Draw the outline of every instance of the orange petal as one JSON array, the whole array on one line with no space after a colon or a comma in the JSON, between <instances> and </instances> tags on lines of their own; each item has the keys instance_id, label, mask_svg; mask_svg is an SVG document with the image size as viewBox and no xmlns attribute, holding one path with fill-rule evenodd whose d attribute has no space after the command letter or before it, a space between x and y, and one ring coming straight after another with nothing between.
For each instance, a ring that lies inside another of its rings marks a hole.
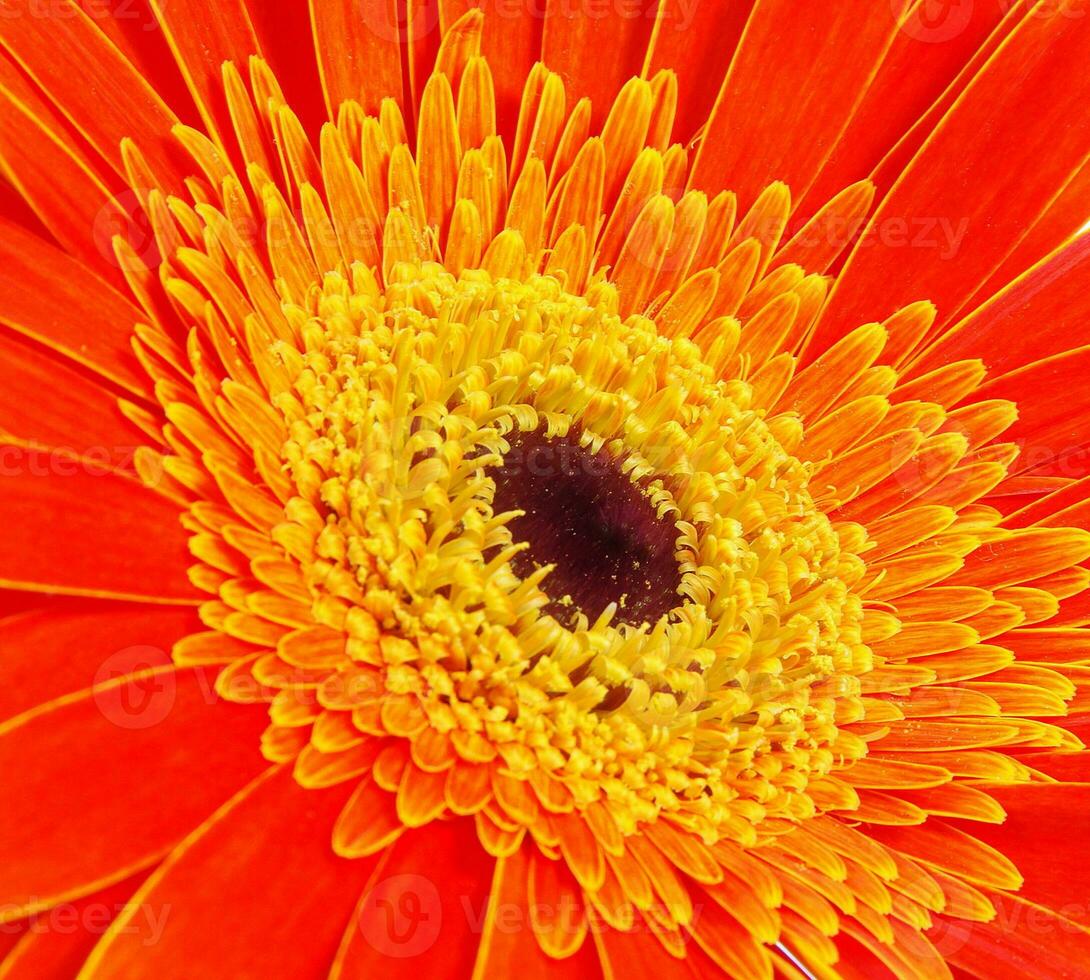
<instances>
[{"instance_id":1,"label":"orange petal","mask_svg":"<svg viewBox=\"0 0 1090 980\"><path fill-rule=\"evenodd\" d=\"M1009 857L948 823L931 817L924 825L904 828L894 827L873 828L871 834L875 839L927 865L932 865L971 882L994 888L1016 889L1021 885L1022 877L1014 866ZM980 828L974 823L972 827L974 836Z\"/></svg>"},{"instance_id":2,"label":"orange petal","mask_svg":"<svg viewBox=\"0 0 1090 980\"><path fill-rule=\"evenodd\" d=\"M481 52L487 59L494 83L498 132L508 141L514 136L524 84L532 66L539 56L541 36L541 17L511 16L511 10L503 0L439 0L440 21L444 26L456 23L468 11L479 8L484 15L481 43Z\"/></svg>"},{"instance_id":3,"label":"orange petal","mask_svg":"<svg viewBox=\"0 0 1090 980\"><path fill-rule=\"evenodd\" d=\"M845 185L869 175L883 156L944 91L982 46L1012 5L987 3L963 3L935 9L919 4L910 12L868 86L862 100L808 195L799 208L807 214L820 207ZM914 151L927 132L915 133ZM888 174L894 178L900 173L891 167ZM958 90L963 89L967 79L959 79ZM907 147L898 147L903 152L910 152ZM1021 16L1021 10L1008 19Z\"/></svg>"},{"instance_id":4,"label":"orange petal","mask_svg":"<svg viewBox=\"0 0 1090 980\"><path fill-rule=\"evenodd\" d=\"M471 977L476 980L508 975L516 963L518 976L533 980L552 980L560 975L583 980L601 980L602 970L594 945L585 942L574 956L562 961L553 960L543 952L530 926L529 887L530 843L525 843L514 854L497 860L481 936L478 954Z\"/></svg>"},{"instance_id":5,"label":"orange petal","mask_svg":"<svg viewBox=\"0 0 1090 980\"><path fill-rule=\"evenodd\" d=\"M484 16L477 8L466 11L452 21L444 20L443 3L436 3L435 7L439 16L442 36L435 58L433 74L442 73L448 78L453 89L457 90L469 62L480 56Z\"/></svg>"},{"instance_id":6,"label":"orange petal","mask_svg":"<svg viewBox=\"0 0 1090 980\"><path fill-rule=\"evenodd\" d=\"M898 31L898 19L887 4L876 5L868 0L846 0L831 7L820 4L801 5L788 0L757 3L724 81L694 163L690 186L713 193L728 187L737 193L741 206L746 208L773 179L787 182L795 199L801 198L817 174L861 98L867 82Z\"/></svg>"},{"instance_id":7,"label":"orange petal","mask_svg":"<svg viewBox=\"0 0 1090 980\"><path fill-rule=\"evenodd\" d=\"M192 602L200 595L187 581L186 570L191 561L177 506L125 477L95 471L80 460L62 459L8 446L3 448L5 475L0 481L0 509L8 523L5 545L0 561L0 584L21 589L44 589L63 593Z\"/></svg>"},{"instance_id":8,"label":"orange petal","mask_svg":"<svg viewBox=\"0 0 1090 980\"><path fill-rule=\"evenodd\" d=\"M766 947L758 943L748 930L720 905L710 901L703 908L700 915L689 928L695 940L714 962L731 976L744 980L772 980L772 962Z\"/></svg>"},{"instance_id":9,"label":"orange petal","mask_svg":"<svg viewBox=\"0 0 1090 980\"><path fill-rule=\"evenodd\" d=\"M29 921L30 926L9 956L0 955L4 980L37 980L75 976L109 924L121 913L125 905L147 876L143 871L110 887L81 899L35 915Z\"/></svg>"},{"instance_id":10,"label":"orange petal","mask_svg":"<svg viewBox=\"0 0 1090 980\"><path fill-rule=\"evenodd\" d=\"M779 266L795 262L810 273L824 273L854 240L870 212L875 196L875 185L867 179L850 185L832 196L775 256L774 265Z\"/></svg>"},{"instance_id":11,"label":"orange petal","mask_svg":"<svg viewBox=\"0 0 1090 980\"><path fill-rule=\"evenodd\" d=\"M169 665L171 647L177 639L202 629L195 609L131 604L90 604L79 601L0 620L0 643L5 651L0 667L0 720L7 719L52 699L91 687L98 680L140 668Z\"/></svg>"},{"instance_id":12,"label":"orange petal","mask_svg":"<svg viewBox=\"0 0 1090 980\"><path fill-rule=\"evenodd\" d=\"M627 7L610 4L597 9L594 14L550 3L546 7L542 40L542 61L562 78L570 103L574 104L579 98L589 97L592 102L594 123L600 124L605 117L613 100L628 79L640 74L654 19L649 14L655 7L654 0L637 0Z\"/></svg>"},{"instance_id":13,"label":"orange petal","mask_svg":"<svg viewBox=\"0 0 1090 980\"><path fill-rule=\"evenodd\" d=\"M344 934L339 951L329 975L332 980L350 980L361 977L418 978L460 980L471 975L491 888L494 860L479 847L471 820L463 819L433 825L423 831L405 835L389 848L371 879Z\"/></svg>"},{"instance_id":14,"label":"orange petal","mask_svg":"<svg viewBox=\"0 0 1090 980\"><path fill-rule=\"evenodd\" d=\"M368 776L358 783L342 811L333 830L333 846L338 854L354 858L368 857L379 852L399 837L405 829L398 816L394 797Z\"/></svg>"},{"instance_id":15,"label":"orange petal","mask_svg":"<svg viewBox=\"0 0 1090 980\"><path fill-rule=\"evenodd\" d=\"M63 2L59 16L41 17L30 0L11 0L2 42L14 58L76 128L120 176L125 173L120 146L125 137L136 139L145 158L160 181L160 187L176 193L184 192L178 150L170 132L177 118L138 71L75 4ZM194 23L209 23L208 9L190 15ZM183 4L171 5L176 12Z\"/></svg>"},{"instance_id":16,"label":"orange petal","mask_svg":"<svg viewBox=\"0 0 1090 980\"><path fill-rule=\"evenodd\" d=\"M221 66L226 61L232 61L239 70L245 70L249 56L260 52L245 0L226 0L211 7L202 7L189 0L151 0L151 4L178 66L211 134L218 137L221 145L227 145L226 138L233 130L222 85Z\"/></svg>"},{"instance_id":17,"label":"orange petal","mask_svg":"<svg viewBox=\"0 0 1090 980\"><path fill-rule=\"evenodd\" d=\"M721 881L723 876L722 870L709 850L698 838L677 828L663 820L659 820L644 827L644 833L670 863L698 882L714 885Z\"/></svg>"},{"instance_id":18,"label":"orange petal","mask_svg":"<svg viewBox=\"0 0 1090 980\"><path fill-rule=\"evenodd\" d=\"M1078 564L1090 556L1090 534L1080 530L1064 528L1040 528L1023 530L1006 540L997 541L968 557L962 571L955 576L955 584L976 586L993 589L1019 584L1037 576L1046 575Z\"/></svg>"},{"instance_id":19,"label":"orange petal","mask_svg":"<svg viewBox=\"0 0 1090 980\"><path fill-rule=\"evenodd\" d=\"M154 862L234 792L268 765L258 752L258 739L267 722L264 711L218 701L212 692L213 675L202 671L160 669L130 678L113 679L20 716L0 726L0 767L5 805L0 814L0 844L6 857L0 870L0 905L11 913L26 905L48 907L60 901L90 893Z\"/></svg>"},{"instance_id":20,"label":"orange petal","mask_svg":"<svg viewBox=\"0 0 1090 980\"><path fill-rule=\"evenodd\" d=\"M292 778L290 767L275 767L254 780L176 847L136 894L131 904L92 953L85 970L98 978L125 978L152 975L166 980L205 976L258 976L268 978L296 978L323 975L333 958L354 902L373 871L375 861L351 861L335 857L329 844L332 824L345 799L347 787L324 791L302 789ZM270 942L275 935L296 935L298 942ZM148 914L152 909L161 912L155 923Z\"/></svg>"},{"instance_id":21,"label":"orange petal","mask_svg":"<svg viewBox=\"0 0 1090 980\"><path fill-rule=\"evenodd\" d=\"M581 814L565 814L551 816L550 824L558 839L561 852L575 876L583 887L593 891L601 886L605 868L603 851L586 821Z\"/></svg>"},{"instance_id":22,"label":"orange petal","mask_svg":"<svg viewBox=\"0 0 1090 980\"><path fill-rule=\"evenodd\" d=\"M336 118L336 109L347 99L357 100L367 113L377 116L383 98L390 97L403 104L401 57L398 40L397 4L392 0L309 0L314 40L327 111L331 119Z\"/></svg>"},{"instance_id":23,"label":"orange petal","mask_svg":"<svg viewBox=\"0 0 1090 980\"><path fill-rule=\"evenodd\" d=\"M6 220L0 223L0 287L5 298L0 318L5 324L134 392L144 393L149 385L130 348L133 326L145 318L132 304L80 262Z\"/></svg>"},{"instance_id":24,"label":"orange petal","mask_svg":"<svg viewBox=\"0 0 1090 980\"><path fill-rule=\"evenodd\" d=\"M1054 253L1008 286L947 331L916 359L905 373L906 377L915 377L957 360L978 358L983 361L991 377L1010 372L1065 351L1076 345L1080 338L1078 330L1090 314L1090 302L1084 289L1078 288L1090 267L1090 240L1088 236Z\"/></svg>"},{"instance_id":25,"label":"orange petal","mask_svg":"<svg viewBox=\"0 0 1090 980\"><path fill-rule=\"evenodd\" d=\"M530 865L527 896L534 935L544 952L556 959L564 959L580 949L586 937L586 903L580 887L564 861L547 858L535 848L530 853Z\"/></svg>"},{"instance_id":26,"label":"orange petal","mask_svg":"<svg viewBox=\"0 0 1090 980\"><path fill-rule=\"evenodd\" d=\"M695 913L692 898L685 880L659 850L642 835L635 835L626 840L627 851L634 857L650 881L653 889L662 902L658 909L673 921L684 924L691 922Z\"/></svg>"},{"instance_id":27,"label":"orange petal","mask_svg":"<svg viewBox=\"0 0 1090 980\"><path fill-rule=\"evenodd\" d=\"M1083 162L1090 133L1090 117L1083 110L1088 93L1084 66L1090 56L1090 35L1078 21L1063 16L1027 17L951 109L875 213L861 243L852 254L824 312L810 349L816 354L847 329L864 320L886 316L910 302L927 298L939 308L940 324L954 315L1024 234L1026 228ZM894 282L888 277L891 266L899 270Z\"/></svg>"}]
</instances>

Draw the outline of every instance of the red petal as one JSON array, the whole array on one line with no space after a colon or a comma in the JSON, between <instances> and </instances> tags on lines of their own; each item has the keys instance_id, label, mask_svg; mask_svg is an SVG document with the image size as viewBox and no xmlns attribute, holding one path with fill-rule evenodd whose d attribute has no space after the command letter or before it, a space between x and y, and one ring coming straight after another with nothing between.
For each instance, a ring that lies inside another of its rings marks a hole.
<instances>
[{"instance_id":1,"label":"red petal","mask_svg":"<svg viewBox=\"0 0 1090 980\"><path fill-rule=\"evenodd\" d=\"M436 26L440 24L440 11L439 0L405 0L404 11L407 27L404 42L407 48L407 86L406 97L412 111L405 114L408 121L413 118L424 88L434 66L441 38Z\"/></svg>"},{"instance_id":2,"label":"red petal","mask_svg":"<svg viewBox=\"0 0 1090 980\"><path fill-rule=\"evenodd\" d=\"M993 825L950 821L1008 856L1019 869L1025 880L1018 897L1057 911L1064 916L1086 924L1090 922L1090 868L1085 859L1085 847L1090 828L1090 783L1050 784L1035 783L988 788L988 792L1006 810L1007 818L1003 824Z\"/></svg>"},{"instance_id":3,"label":"red petal","mask_svg":"<svg viewBox=\"0 0 1090 980\"><path fill-rule=\"evenodd\" d=\"M152 8L151 0L126 0L126 4L104 4L94 0L76 0L103 34L110 40L184 122L190 125L200 125L196 108L191 99L184 80L172 56Z\"/></svg>"},{"instance_id":4,"label":"red petal","mask_svg":"<svg viewBox=\"0 0 1090 980\"><path fill-rule=\"evenodd\" d=\"M496 862L480 846L471 818L434 824L401 837L391 848L365 892L347 930L330 980L364 977L413 978L461 980L472 975Z\"/></svg>"},{"instance_id":5,"label":"red petal","mask_svg":"<svg viewBox=\"0 0 1090 980\"><path fill-rule=\"evenodd\" d=\"M679 96L675 135L680 142L687 143L707 119L715 102L720 84L728 68L756 0L730 0L726 3L688 3L683 0L661 0L657 14L657 21L648 52L646 77L652 77L658 70L672 70L677 74Z\"/></svg>"},{"instance_id":6,"label":"red petal","mask_svg":"<svg viewBox=\"0 0 1090 980\"><path fill-rule=\"evenodd\" d=\"M48 608L54 608L58 602L68 601L68 599L40 593L0 589L0 617L9 618L18 614L44 611Z\"/></svg>"},{"instance_id":7,"label":"red petal","mask_svg":"<svg viewBox=\"0 0 1090 980\"><path fill-rule=\"evenodd\" d=\"M179 521L179 507L127 478L96 470L83 462L36 451L0 446L0 510L5 516L5 546L0 555L0 586L95 596L193 602L200 596L185 576L190 561L186 534Z\"/></svg>"},{"instance_id":8,"label":"red petal","mask_svg":"<svg viewBox=\"0 0 1090 980\"><path fill-rule=\"evenodd\" d=\"M985 384L973 396L981 400L1000 398L1012 401L1018 406L1018 420L1002 434L1003 442L1017 442L1023 452L1011 472L1044 465L1053 460L1071 460L1073 466L1086 463L1086 454L1080 451L1088 439L1084 419L1090 411L1090 386L1073 382L1086 376L1090 368L1090 347L1083 347L1039 361ZM1080 477L1082 473L1061 465L1061 476Z\"/></svg>"},{"instance_id":9,"label":"red petal","mask_svg":"<svg viewBox=\"0 0 1090 980\"><path fill-rule=\"evenodd\" d=\"M241 786L267 766L257 747L268 718L263 710L216 700L209 672L161 670L111 682L52 703L0 726L0 782L5 805L0 810L0 907L15 914L20 906L44 907L90 893L150 865ZM0 919L16 917L0 912Z\"/></svg>"},{"instance_id":10,"label":"red petal","mask_svg":"<svg viewBox=\"0 0 1090 980\"><path fill-rule=\"evenodd\" d=\"M317 58L329 117L335 120L338 106L347 99L358 100L367 113L377 116L383 99L389 97L403 104L403 88L396 0L311 0L310 7Z\"/></svg>"},{"instance_id":11,"label":"red petal","mask_svg":"<svg viewBox=\"0 0 1090 980\"><path fill-rule=\"evenodd\" d=\"M1080 750L1074 751L1030 753L1019 756L1019 761L1055 779L1067 782L1075 782L1090 783L1090 752Z\"/></svg>"},{"instance_id":12,"label":"red petal","mask_svg":"<svg viewBox=\"0 0 1090 980\"><path fill-rule=\"evenodd\" d=\"M975 358L983 360L991 377L1020 368L1077 346L1084 338L1078 333L1090 316L1090 298L1085 287L1086 276L1090 270L1090 235L1061 249L1019 278L936 340L905 372L906 377L915 377L957 360Z\"/></svg>"},{"instance_id":13,"label":"red petal","mask_svg":"<svg viewBox=\"0 0 1090 980\"><path fill-rule=\"evenodd\" d=\"M968 78L955 79L1012 7L1008 4L992 2L920 4L910 13L878 69L852 119L799 210L807 214L814 212L844 187L870 175L875 166L952 82L955 89L963 89ZM900 157L903 164L927 134L919 132L906 156ZM899 172L891 168L884 191ZM1020 9L1009 18L1021 17Z\"/></svg>"},{"instance_id":14,"label":"red petal","mask_svg":"<svg viewBox=\"0 0 1090 980\"><path fill-rule=\"evenodd\" d=\"M0 159L5 173L35 216L66 249L115 283L123 279L112 258L111 235L121 229L118 210L107 203L112 194L120 190L121 184L89 148L84 152L82 140L70 131L5 55L0 52Z\"/></svg>"},{"instance_id":15,"label":"red petal","mask_svg":"<svg viewBox=\"0 0 1090 980\"><path fill-rule=\"evenodd\" d=\"M132 391L137 393L148 391L148 381L129 347L134 325L146 318L132 304L78 261L13 224L0 220L0 289L4 297L0 318L7 326L42 343Z\"/></svg>"},{"instance_id":16,"label":"red petal","mask_svg":"<svg viewBox=\"0 0 1090 980\"><path fill-rule=\"evenodd\" d=\"M554 960L545 955L528 925L529 921L528 894L529 848L536 845L525 843L513 856L497 860L476 966L472 976L482 978L508 975L512 964L518 964L518 975L526 980L548 980L565 975L582 980L599 980L603 975L600 960L593 944L588 940L584 942L579 951L564 961Z\"/></svg>"},{"instance_id":17,"label":"red petal","mask_svg":"<svg viewBox=\"0 0 1090 980\"><path fill-rule=\"evenodd\" d=\"M1059 978L1080 978L1086 976L1086 964L1090 962L1090 935L1073 922L1013 895L987 893L997 911L997 917L989 923L969 922L934 915L935 924L927 934L941 954L951 963L967 971L973 976L996 980L1055 980Z\"/></svg>"},{"instance_id":18,"label":"red petal","mask_svg":"<svg viewBox=\"0 0 1090 980\"><path fill-rule=\"evenodd\" d=\"M893 943L884 943L852 918L842 919L842 931L833 940L841 955L836 966L837 975L846 980L874 980L878 978L895 978L899 980L949 980L951 973L940 953L913 929L895 919L889 920L894 932Z\"/></svg>"},{"instance_id":19,"label":"red petal","mask_svg":"<svg viewBox=\"0 0 1090 980\"><path fill-rule=\"evenodd\" d=\"M177 119L149 84L85 14L62 2L59 15L42 17L33 0L11 0L7 5L2 43L63 114L119 175L125 173L120 146L125 137L135 139L153 171L171 193L184 193L183 169L178 166L181 154L170 132ZM204 23L218 5L203 6L199 16Z\"/></svg>"},{"instance_id":20,"label":"red petal","mask_svg":"<svg viewBox=\"0 0 1090 980\"><path fill-rule=\"evenodd\" d=\"M1009 528L1028 528L1035 524L1040 524L1048 528L1064 527L1066 514L1072 508L1076 508L1085 503L1090 497L1090 480L1083 476L1081 480L1072 481L1052 492L1031 500L1006 517L1003 522ZM999 484L1002 493L1003 484Z\"/></svg>"},{"instance_id":21,"label":"red petal","mask_svg":"<svg viewBox=\"0 0 1090 980\"><path fill-rule=\"evenodd\" d=\"M109 925L124 908L126 903L146 877L146 873L140 873L93 895L37 913L29 919L29 928L9 957L3 958L0 972L5 980L43 980L75 977L91 951Z\"/></svg>"},{"instance_id":22,"label":"red petal","mask_svg":"<svg viewBox=\"0 0 1090 980\"><path fill-rule=\"evenodd\" d=\"M18 922L7 923L0 927L0 967L13 948L19 943L26 933L29 923L25 919Z\"/></svg>"},{"instance_id":23,"label":"red petal","mask_svg":"<svg viewBox=\"0 0 1090 980\"><path fill-rule=\"evenodd\" d=\"M316 140L321 124L327 121L323 101L320 79L311 41L312 27L308 4L299 0L271 0L267 2L255 2L251 0L238 0L247 6L263 51L284 93L287 103L298 116L311 140Z\"/></svg>"},{"instance_id":24,"label":"red petal","mask_svg":"<svg viewBox=\"0 0 1090 980\"><path fill-rule=\"evenodd\" d=\"M135 895L133 901L89 959L85 971L102 980L140 976L167 980L200 977L248 977L291 980L325 977L356 898L372 874L378 859L347 860L334 856L330 841L332 826L352 784L329 790L305 790L294 781L290 766L274 768L245 788L178 846ZM159 936L143 911L149 909L170 911L158 921Z\"/></svg>"},{"instance_id":25,"label":"red petal","mask_svg":"<svg viewBox=\"0 0 1090 980\"><path fill-rule=\"evenodd\" d=\"M150 0L180 70L210 132L221 137L232 132L222 85L221 67L224 61L233 61L244 74L249 56L260 52L245 0L218 0L213 4L199 3L192 0Z\"/></svg>"},{"instance_id":26,"label":"red petal","mask_svg":"<svg viewBox=\"0 0 1090 980\"><path fill-rule=\"evenodd\" d=\"M640 74L654 21L653 13L657 0L632 0L626 4L606 3L596 8L592 14L576 5L547 3L542 40L542 61L563 79L569 107L585 96L592 100L594 125L599 125L604 119L614 98L628 79Z\"/></svg>"},{"instance_id":27,"label":"red petal","mask_svg":"<svg viewBox=\"0 0 1090 980\"><path fill-rule=\"evenodd\" d=\"M690 185L712 193L729 188L737 193L741 209L747 209L767 185L779 179L788 184L795 200L801 198L821 168L862 97L867 82L898 31L898 19L887 4L867 0L843 0L837 4L798 3L793 0L768 0L755 6L722 87L694 164Z\"/></svg>"},{"instance_id":28,"label":"red petal","mask_svg":"<svg viewBox=\"0 0 1090 980\"><path fill-rule=\"evenodd\" d=\"M494 82L498 132L507 140L513 140L524 84L534 63L539 59L541 50L542 20L540 16L512 16L505 0L441 0L440 5L442 24L451 25L470 9L479 8L485 15L480 52L487 58ZM576 102L571 97L568 102L569 110Z\"/></svg>"},{"instance_id":29,"label":"red petal","mask_svg":"<svg viewBox=\"0 0 1090 980\"><path fill-rule=\"evenodd\" d=\"M1058 16L1029 16L1005 42L943 120L872 218L867 234L850 257L825 310L809 349L814 356L858 323L882 319L906 304L925 298L934 302L947 322L1003 260L1047 204L1082 163L1090 136L1090 115L1083 111L1090 88L1090 76L1083 70L1090 55L1090 34L1077 19Z\"/></svg>"},{"instance_id":30,"label":"red petal","mask_svg":"<svg viewBox=\"0 0 1090 980\"><path fill-rule=\"evenodd\" d=\"M0 431L7 433L20 443L63 450L94 462L101 470L120 469L133 473L132 458L136 448L148 441L147 437L122 414L115 395L74 366L11 334L0 332L0 378Z\"/></svg>"},{"instance_id":31,"label":"red petal","mask_svg":"<svg viewBox=\"0 0 1090 980\"><path fill-rule=\"evenodd\" d=\"M885 155L871 176L883 187L888 187L899 177L915 154L928 138L951 107L994 55L997 49L1019 25L1034 6L1029 3L1006 4L998 3L999 11L1003 16L997 27L977 50L954 80ZM952 3L940 9L932 5L917 4L919 16L942 21L944 13L949 15L949 24L955 24L958 18L964 19L964 9L958 10ZM970 4L959 4L963 8Z\"/></svg>"},{"instance_id":32,"label":"red petal","mask_svg":"<svg viewBox=\"0 0 1090 980\"><path fill-rule=\"evenodd\" d=\"M170 650L177 639L203 629L195 610L185 607L162 607L132 604L93 604L67 601L63 607L29 612L0 621L0 644L5 652L0 667L0 720L5 720L50 700L85 689L117 669L123 673L145 666L164 666L170 663Z\"/></svg>"},{"instance_id":33,"label":"red petal","mask_svg":"<svg viewBox=\"0 0 1090 980\"><path fill-rule=\"evenodd\" d=\"M20 227L42 237L49 238L49 233L22 196L12 185L6 177L0 174L0 217L13 222Z\"/></svg>"},{"instance_id":34,"label":"red petal","mask_svg":"<svg viewBox=\"0 0 1090 980\"><path fill-rule=\"evenodd\" d=\"M1072 178L1055 199L1051 201L1000 266L969 300L965 308L987 299L1038 263L1049 257L1053 251L1070 243L1079 233L1090 214L1090 165L1084 165Z\"/></svg>"},{"instance_id":35,"label":"red petal","mask_svg":"<svg viewBox=\"0 0 1090 980\"><path fill-rule=\"evenodd\" d=\"M603 964L605 976L613 980L661 980L677 976L703 978L723 975L719 967L710 960L691 937L686 936L687 943L685 959L680 960L667 953L663 945L644 923L634 932L623 933L598 923L594 936Z\"/></svg>"}]
</instances>

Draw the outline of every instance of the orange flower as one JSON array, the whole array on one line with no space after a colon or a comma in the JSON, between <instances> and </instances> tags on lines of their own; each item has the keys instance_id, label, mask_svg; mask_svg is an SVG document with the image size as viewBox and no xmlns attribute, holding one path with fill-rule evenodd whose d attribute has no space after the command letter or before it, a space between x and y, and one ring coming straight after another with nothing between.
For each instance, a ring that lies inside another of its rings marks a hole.
<instances>
[{"instance_id":1,"label":"orange flower","mask_svg":"<svg viewBox=\"0 0 1090 980\"><path fill-rule=\"evenodd\" d=\"M0 974L2 978L612 977L1090 977L1086 734L1090 717L1089 346L1085 345L1090 31L1078 3L606 0L600 3L319 2L7 0L0 10L0 160L3 164L0 631Z\"/></svg>"}]
</instances>

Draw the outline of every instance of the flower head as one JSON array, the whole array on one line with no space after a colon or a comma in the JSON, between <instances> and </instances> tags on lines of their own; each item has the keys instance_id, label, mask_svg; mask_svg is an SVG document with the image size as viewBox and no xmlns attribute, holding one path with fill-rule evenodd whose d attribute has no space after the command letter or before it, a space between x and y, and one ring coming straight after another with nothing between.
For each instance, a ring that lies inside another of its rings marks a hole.
<instances>
[{"instance_id":1,"label":"flower head","mask_svg":"<svg viewBox=\"0 0 1090 980\"><path fill-rule=\"evenodd\" d=\"M65 0L63 19L15 3L4 43L0 156L19 205L8 208L1 339L13 384L0 409L10 451L0 490L15 545L0 564L10 676L0 700L0 776L14 805L0 820L0 921L12 923L11 976L58 962L83 976L504 976L517 964L535 975L857 976L1080 975L1090 961L1085 883L1039 867L1065 821L1083 821L1087 558L1083 392L1059 393L1088 360L1081 342L1084 92L1058 65L1080 65L1090 38L1069 11L1013 8L949 23L916 6L743 4L690 11L664 0L644 17L529 17L425 7L399 27L372 4L311 4L316 71L274 57L294 28L238 0L210 14L180 0L154 10L152 38L134 38L119 10L97 19ZM61 940L42 918L98 904L108 913ZM998 151L1012 154L1019 195L989 175ZM1051 931L1040 961L1033 932Z\"/></svg>"}]
</instances>

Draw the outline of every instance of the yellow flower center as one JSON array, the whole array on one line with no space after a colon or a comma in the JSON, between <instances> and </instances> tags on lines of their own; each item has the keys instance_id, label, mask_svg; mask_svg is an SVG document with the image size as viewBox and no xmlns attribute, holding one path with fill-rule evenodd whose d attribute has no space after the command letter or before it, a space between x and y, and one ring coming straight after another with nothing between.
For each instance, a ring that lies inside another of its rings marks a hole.
<instances>
[{"instance_id":1,"label":"yellow flower center","mask_svg":"<svg viewBox=\"0 0 1090 980\"><path fill-rule=\"evenodd\" d=\"M707 838L744 837L769 814L799 818L814 812L804 790L811 775L828 772L839 753L833 695L814 696L815 682L836 674L840 699L856 693L848 682L872 664L860 635L862 601L851 589L864 572L807 490L808 469L783 446L801 430L789 417L771 427L753 405L750 385L720 377L727 348L721 336L705 351L690 339L662 337L647 316L619 317L616 290L601 281L577 297L546 275L504 280L481 270L454 275L437 264L400 264L388 274L385 287L360 263L347 276L330 272L303 304L285 307L302 343L273 345L292 381L276 400L291 434L283 453L319 558L303 570L309 587L323 597L350 603L357 641L347 644L344 667L369 664L382 678L353 712L396 694L411 705L410 740L427 730L481 743L481 754L499 753L512 773L557 782L580 805L606 798L625 833L667 811ZM536 560L534 535L540 546L583 555L577 568L593 576L598 548L633 565L590 589L572 571ZM579 590L591 598L614 589L613 600L589 609L579 603ZM642 610L661 609L647 617L629 609L629 593L642 589ZM519 479L519 468L536 469L558 460L557 472ZM562 522L521 520L540 510ZM647 578L648 563L676 574Z\"/></svg>"}]
</instances>

